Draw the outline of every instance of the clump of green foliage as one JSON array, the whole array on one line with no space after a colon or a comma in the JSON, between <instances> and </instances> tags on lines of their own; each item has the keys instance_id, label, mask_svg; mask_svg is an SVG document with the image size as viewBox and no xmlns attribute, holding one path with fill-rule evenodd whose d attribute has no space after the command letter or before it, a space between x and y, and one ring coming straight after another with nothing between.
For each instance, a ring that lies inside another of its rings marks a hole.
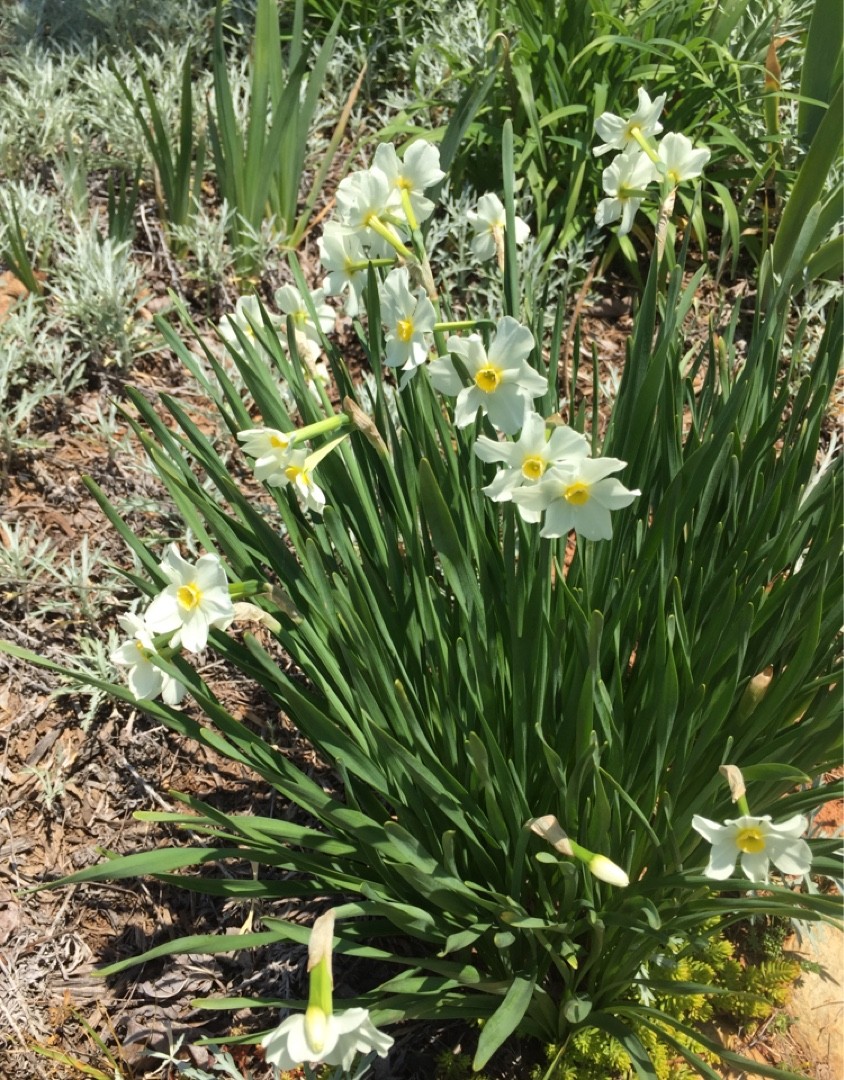
<instances>
[{"instance_id":1,"label":"clump of green foliage","mask_svg":"<svg viewBox=\"0 0 844 1080\"><path fill-rule=\"evenodd\" d=\"M644 1024L636 1024L636 1032L649 1054L658 1080L684 1080L700 1075L683 1059L683 1049L690 1050L711 1065L717 1060L690 1032L702 1024L715 1019L743 1025L760 1023L786 1004L790 989L800 974L800 964L784 956L782 946L790 925L784 920L763 919L746 925L742 949L720 933L690 942L680 938L673 939L665 953L656 957L650 973L652 986L661 986L649 1003L675 1020L670 1033L676 1041L676 1052ZM549 1046L546 1063L532 1071L532 1080L601 1080L635 1076L633 1059L620 1041L587 1023L573 1034L565 1047ZM746 948L752 941L754 962L749 963ZM672 990L671 983L685 987L680 993ZM659 966L659 979L654 978L653 966ZM689 992L688 986L700 986L699 992Z\"/></svg>"}]
</instances>

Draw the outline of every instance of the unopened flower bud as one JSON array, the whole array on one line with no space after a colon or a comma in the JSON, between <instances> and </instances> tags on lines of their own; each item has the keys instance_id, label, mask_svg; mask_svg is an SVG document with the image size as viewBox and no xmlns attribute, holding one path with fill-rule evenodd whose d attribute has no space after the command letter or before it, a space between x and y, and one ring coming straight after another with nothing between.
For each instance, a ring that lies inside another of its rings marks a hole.
<instances>
[{"instance_id":1,"label":"unopened flower bud","mask_svg":"<svg viewBox=\"0 0 844 1080\"><path fill-rule=\"evenodd\" d=\"M738 705L737 712L737 718L741 721L746 720L755 710L764 698L773 679L773 667L769 665L761 672L751 678L744 691Z\"/></svg>"},{"instance_id":2,"label":"unopened flower bud","mask_svg":"<svg viewBox=\"0 0 844 1080\"><path fill-rule=\"evenodd\" d=\"M629 877L622 869L605 856L596 853L587 864L591 873L600 880L618 887L627 887L629 883Z\"/></svg>"}]
</instances>

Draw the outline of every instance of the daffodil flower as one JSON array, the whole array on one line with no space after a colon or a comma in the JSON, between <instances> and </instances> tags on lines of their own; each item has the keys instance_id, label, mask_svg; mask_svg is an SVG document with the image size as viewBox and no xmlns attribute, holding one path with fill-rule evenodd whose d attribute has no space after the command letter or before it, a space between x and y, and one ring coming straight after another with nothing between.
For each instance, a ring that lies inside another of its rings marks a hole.
<instances>
[{"instance_id":1,"label":"daffodil flower","mask_svg":"<svg viewBox=\"0 0 844 1080\"><path fill-rule=\"evenodd\" d=\"M386 219L390 214L389 207L392 191L389 179L381 169L374 167L350 174L341 181L336 192L336 202L338 218L343 225L359 230L369 227L374 219Z\"/></svg>"},{"instance_id":2,"label":"daffodil flower","mask_svg":"<svg viewBox=\"0 0 844 1080\"><path fill-rule=\"evenodd\" d=\"M511 501L515 490L536 484L550 467L588 456L589 444L583 435L566 426L555 426L549 437L546 430L546 421L538 413L531 411L526 414L519 438L515 441L502 441L479 436L474 445L475 454L486 462L503 462L506 467L497 472L492 482L481 490L495 502ZM520 505L518 509L523 519L530 522L539 522L542 512Z\"/></svg>"},{"instance_id":3,"label":"daffodil flower","mask_svg":"<svg viewBox=\"0 0 844 1080\"><path fill-rule=\"evenodd\" d=\"M600 200L595 215L596 224L601 227L605 226L620 218L619 236L631 232L636 213L643 200L644 189L658 176L656 165L635 146L623 154L618 155L608 167L603 170L602 181L604 192L610 197Z\"/></svg>"},{"instance_id":4,"label":"daffodil flower","mask_svg":"<svg viewBox=\"0 0 844 1080\"><path fill-rule=\"evenodd\" d=\"M284 1073L304 1063L323 1063L349 1070L356 1055L375 1051L381 1058L385 1058L394 1040L373 1025L367 1009L356 1008L337 1013L331 1013L319 1034L308 1037L306 1016L300 1013L290 1016L262 1040L265 1061Z\"/></svg>"},{"instance_id":5,"label":"daffodil flower","mask_svg":"<svg viewBox=\"0 0 844 1080\"><path fill-rule=\"evenodd\" d=\"M198 653L206 646L210 628L226 628L234 619L234 610L224 569L218 557L212 554L203 555L194 565L181 557L178 546L174 543L170 546L159 567L171 583L152 601L146 613L146 626L154 635L174 632L169 644L174 647L180 644L189 652Z\"/></svg>"},{"instance_id":6,"label":"daffodil flower","mask_svg":"<svg viewBox=\"0 0 844 1080\"><path fill-rule=\"evenodd\" d=\"M347 435L342 435L310 453L302 449L294 447L276 481L276 486L282 487L291 486L295 492L303 508L322 516L326 503L325 493L316 483L313 477L313 470Z\"/></svg>"},{"instance_id":7,"label":"daffodil flower","mask_svg":"<svg viewBox=\"0 0 844 1080\"><path fill-rule=\"evenodd\" d=\"M809 872L812 860L810 847L801 837L809 824L804 816L797 815L775 825L770 816L757 817L746 814L736 819L727 821L722 825L695 814L692 820L692 827L713 846L704 875L717 880L724 880L733 874L737 860L740 860L741 869L749 879L764 882L768 880L769 862L773 863L784 874L803 875Z\"/></svg>"},{"instance_id":8,"label":"daffodil flower","mask_svg":"<svg viewBox=\"0 0 844 1080\"><path fill-rule=\"evenodd\" d=\"M321 263L328 273L321 285L326 296L344 296L344 311L353 318L359 313L361 295L367 280L367 256L358 234L347 230L336 222L328 222L318 242Z\"/></svg>"},{"instance_id":9,"label":"daffodil flower","mask_svg":"<svg viewBox=\"0 0 844 1080\"><path fill-rule=\"evenodd\" d=\"M399 158L394 145L390 143L383 143L378 146L373 157L373 165L382 171L390 184L394 209L407 217L403 192L410 201L411 217L408 223L412 229L430 216L433 211L435 204L421 193L438 183L445 175L440 168L439 148L421 139L413 142L405 151L403 160Z\"/></svg>"},{"instance_id":10,"label":"daffodil flower","mask_svg":"<svg viewBox=\"0 0 844 1080\"><path fill-rule=\"evenodd\" d=\"M385 360L388 366L401 369L407 373L403 383L427 360L436 316L435 309L422 288L418 288L415 294L409 289L409 273L407 267L400 267L390 272L379 290L382 321L386 336Z\"/></svg>"},{"instance_id":11,"label":"daffodil flower","mask_svg":"<svg viewBox=\"0 0 844 1080\"><path fill-rule=\"evenodd\" d=\"M395 1040L372 1025L367 1009L357 1008L334 1014L332 995L332 951L334 912L330 911L315 920L309 941L308 970L310 977L308 1005L305 1013L291 1015L261 1040L265 1060L280 1071L286 1072L306 1063L311 1064L323 1063L349 1070L356 1055L374 1052L384 1059Z\"/></svg>"},{"instance_id":12,"label":"daffodil flower","mask_svg":"<svg viewBox=\"0 0 844 1080\"><path fill-rule=\"evenodd\" d=\"M637 145L637 133L646 139L662 131L662 125L658 119L665 104L666 96L662 94L652 101L647 93L642 87L637 90L638 100L638 107L630 117L624 118L609 112L604 113L595 120L595 130L598 136L606 141L593 149L593 154L599 156L611 150L624 151L633 145Z\"/></svg>"},{"instance_id":13,"label":"daffodil flower","mask_svg":"<svg viewBox=\"0 0 844 1080\"><path fill-rule=\"evenodd\" d=\"M503 265L503 239L506 226L506 214L504 206L498 196L492 192L479 197L477 211L468 211L467 217L475 233L470 246L473 255L483 261L490 259L498 255L499 263ZM522 218L516 217L514 221L514 233L516 245L522 245L530 234L530 228Z\"/></svg>"},{"instance_id":14,"label":"daffodil flower","mask_svg":"<svg viewBox=\"0 0 844 1080\"><path fill-rule=\"evenodd\" d=\"M261 326L263 322L259 301L255 295L239 297L236 303L234 312L224 316L219 325L219 333L227 341L236 346L240 344L235 328L236 326L252 344L256 344L256 334L253 326Z\"/></svg>"},{"instance_id":15,"label":"daffodil flower","mask_svg":"<svg viewBox=\"0 0 844 1080\"><path fill-rule=\"evenodd\" d=\"M711 155L709 149L701 147L695 150L691 141L685 135L678 133L667 133L658 145L659 170L674 188L684 181L700 176Z\"/></svg>"},{"instance_id":16,"label":"daffodil flower","mask_svg":"<svg viewBox=\"0 0 844 1080\"><path fill-rule=\"evenodd\" d=\"M130 639L110 654L113 664L127 669L127 682L132 693L139 700L154 699L160 695L166 704L173 706L181 703L187 691L183 684L154 665L149 658L156 653L151 633L144 618L130 613L119 617L118 621L123 629L130 635Z\"/></svg>"},{"instance_id":17,"label":"daffodil flower","mask_svg":"<svg viewBox=\"0 0 844 1080\"><path fill-rule=\"evenodd\" d=\"M441 357L427 365L431 382L441 393L457 397L455 408L455 423L459 429L473 423L479 409L488 417L492 425L506 434L514 434L521 428L526 409L531 407L533 399L545 393L548 385L547 379L528 364L527 359L535 345L531 331L511 317L506 316L498 322L488 355L479 334L472 334L467 338L449 337L446 344L449 351L459 357L471 382L466 386L451 357Z\"/></svg>"},{"instance_id":18,"label":"daffodil flower","mask_svg":"<svg viewBox=\"0 0 844 1080\"><path fill-rule=\"evenodd\" d=\"M289 463L292 454L294 433L285 433L273 428L260 427L237 432L237 439L242 445L244 452L254 459L253 471L256 479L271 486L284 486L284 471Z\"/></svg>"},{"instance_id":19,"label":"daffodil flower","mask_svg":"<svg viewBox=\"0 0 844 1080\"><path fill-rule=\"evenodd\" d=\"M562 537L573 530L582 538L598 540L611 538L612 530L610 512L627 506L641 493L637 490L629 490L609 474L623 469L627 463L615 458L584 458L551 468L536 485L516 489L512 494L513 501L531 511L545 512L545 520L540 536L548 538Z\"/></svg>"},{"instance_id":20,"label":"daffodil flower","mask_svg":"<svg viewBox=\"0 0 844 1080\"><path fill-rule=\"evenodd\" d=\"M335 310L324 301L324 293L322 289L317 289L310 294L316 317L316 323L299 291L294 285L285 285L275 292L275 301L285 318L292 317L295 331L299 334L317 346L317 353L321 348L321 334L327 334L335 328Z\"/></svg>"},{"instance_id":21,"label":"daffodil flower","mask_svg":"<svg viewBox=\"0 0 844 1080\"><path fill-rule=\"evenodd\" d=\"M354 231L361 231L363 238L379 237L403 257L412 257L412 253L404 244L393 226L396 220L395 209L395 190L381 168L373 166L369 169L357 172L343 179L337 189L336 202L339 222Z\"/></svg>"}]
</instances>

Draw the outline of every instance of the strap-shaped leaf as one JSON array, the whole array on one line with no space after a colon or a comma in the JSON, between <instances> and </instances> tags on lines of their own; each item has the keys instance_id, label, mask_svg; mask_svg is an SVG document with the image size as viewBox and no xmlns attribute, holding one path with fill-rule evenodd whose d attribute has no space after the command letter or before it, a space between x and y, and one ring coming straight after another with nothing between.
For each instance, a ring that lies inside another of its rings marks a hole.
<instances>
[{"instance_id":1,"label":"strap-shaped leaf","mask_svg":"<svg viewBox=\"0 0 844 1080\"><path fill-rule=\"evenodd\" d=\"M478 1045L473 1061L473 1069L477 1071L483 1068L493 1055L513 1032L517 1029L530 1005L535 985L535 977L527 978L517 976L513 980L503 1000L491 1017L485 1023L478 1041Z\"/></svg>"}]
</instances>

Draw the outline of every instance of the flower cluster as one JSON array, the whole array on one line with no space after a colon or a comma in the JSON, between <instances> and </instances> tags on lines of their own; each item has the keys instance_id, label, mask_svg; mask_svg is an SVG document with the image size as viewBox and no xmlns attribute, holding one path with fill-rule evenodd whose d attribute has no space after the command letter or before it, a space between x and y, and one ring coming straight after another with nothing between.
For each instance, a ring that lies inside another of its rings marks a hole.
<instances>
[{"instance_id":1,"label":"flower cluster","mask_svg":"<svg viewBox=\"0 0 844 1080\"><path fill-rule=\"evenodd\" d=\"M295 349L302 363L303 375L311 393L319 401L321 388L328 388L330 376L325 362L320 359L322 353L321 336L333 330L335 322L335 311L325 302L323 290L317 289L310 294L315 319L298 288L287 284L276 291L274 298L279 314L265 313L271 326L280 334L290 350ZM256 348L260 343L257 332L265 323L258 297L254 296L242 296L237 300L234 312L224 316L219 326L220 336L233 347L238 347L242 338ZM288 331L288 317L292 320L292 345ZM283 392L286 404L292 404L292 396Z\"/></svg>"},{"instance_id":2,"label":"flower cluster","mask_svg":"<svg viewBox=\"0 0 844 1080\"><path fill-rule=\"evenodd\" d=\"M320 245L321 260L329 272L322 288L330 295L345 295L346 312L357 315L371 268L389 268L379 285L379 301L387 367L402 370L401 389L420 368L425 368L435 390L454 399L454 423L460 430L474 424L479 414L502 435L518 439L502 442L481 435L474 446L481 459L506 465L484 490L495 501L514 501L524 521L539 522L545 514L542 536L559 538L573 529L585 538L603 539L611 536L610 511L629 505L639 492L626 489L612 475L626 464L614 458L592 459L584 436L563 426L547 437L545 420L534 410L534 402L548 391L548 379L529 362L537 347L531 330L508 315L500 319L488 340L477 331L475 319L456 323L438 322L437 300L424 251L418 250L417 224L429 216L434 206L422 193L442 179L437 148L419 139L410 145L402 162L391 144L379 146L372 167L344 178L337 193L338 219L327 224ZM469 217L475 233L471 248L478 258L503 260L506 213L497 195L485 194ZM251 442L260 453L255 475L271 484L284 482L286 459L280 443L271 448L265 440L280 433L262 433L265 441L258 445L256 431ZM514 218L515 242L523 243L529 231L524 220ZM469 330L465 337L453 332L445 339L445 330Z\"/></svg>"},{"instance_id":3,"label":"flower cluster","mask_svg":"<svg viewBox=\"0 0 844 1080\"><path fill-rule=\"evenodd\" d=\"M562 536L573 530L586 539L608 539L611 535L610 511L629 505L641 492L627 489L617 480L609 475L624 468L626 462L613 458L591 459L588 441L583 435L566 426L555 426L549 436L545 419L535 412L529 412L525 416L519 439L511 442L503 442L480 436L475 445L475 452L484 462L502 461L505 466L483 490L493 501L513 501L524 521L537 522L546 514L541 536L552 538Z\"/></svg>"},{"instance_id":4,"label":"flower cluster","mask_svg":"<svg viewBox=\"0 0 844 1080\"><path fill-rule=\"evenodd\" d=\"M161 694L167 704L178 705L186 693L184 686L152 663L152 658L157 655L164 657L180 647L191 653L199 653L205 648L211 627L225 629L234 620L234 609L224 569L218 557L211 554L201 556L196 563L190 563L182 557L176 544L171 544L160 565L162 573L169 583L153 600L143 615L127 615L120 618L120 624L132 637L111 654L112 663L127 669L127 681L131 691L138 700L154 698ZM160 650L153 639L158 635L167 635L166 651Z\"/></svg>"},{"instance_id":5,"label":"flower cluster","mask_svg":"<svg viewBox=\"0 0 844 1080\"><path fill-rule=\"evenodd\" d=\"M707 148L696 148L684 134L669 133L658 143L655 138L664 128L658 120L665 103L664 93L652 101L644 88L638 88L638 108L627 119L605 111L595 122L596 134L605 141L592 150L596 156L613 150L618 151L618 156L603 170L602 183L606 197L599 202L595 216L596 223L602 227L620 219L619 236L631 232L635 216L651 183L661 182L663 205L681 183L699 177L710 156Z\"/></svg>"},{"instance_id":6,"label":"flower cluster","mask_svg":"<svg viewBox=\"0 0 844 1080\"><path fill-rule=\"evenodd\" d=\"M337 216L327 224L319 241L320 260L328 273L323 284L325 295L343 295L346 314L355 317L360 311L362 293L367 281L369 265L386 266L395 264L397 255L405 258L412 255L404 242L434 210L434 203L423 194L443 178L437 147L418 139L410 145L401 160L392 144L386 143L378 146L370 168L353 173L342 180L336 194ZM398 366L405 366L410 357L406 356Z\"/></svg>"},{"instance_id":7,"label":"flower cluster","mask_svg":"<svg viewBox=\"0 0 844 1080\"><path fill-rule=\"evenodd\" d=\"M340 414L292 432L283 432L274 428L259 427L242 430L236 435L245 453L254 459L253 470L256 479L272 487L285 488L289 486L295 491L301 507L319 515L323 513L326 503L324 491L315 483L312 470L346 437L341 436L308 453L300 444L310 437L339 427L348 418Z\"/></svg>"}]
</instances>

